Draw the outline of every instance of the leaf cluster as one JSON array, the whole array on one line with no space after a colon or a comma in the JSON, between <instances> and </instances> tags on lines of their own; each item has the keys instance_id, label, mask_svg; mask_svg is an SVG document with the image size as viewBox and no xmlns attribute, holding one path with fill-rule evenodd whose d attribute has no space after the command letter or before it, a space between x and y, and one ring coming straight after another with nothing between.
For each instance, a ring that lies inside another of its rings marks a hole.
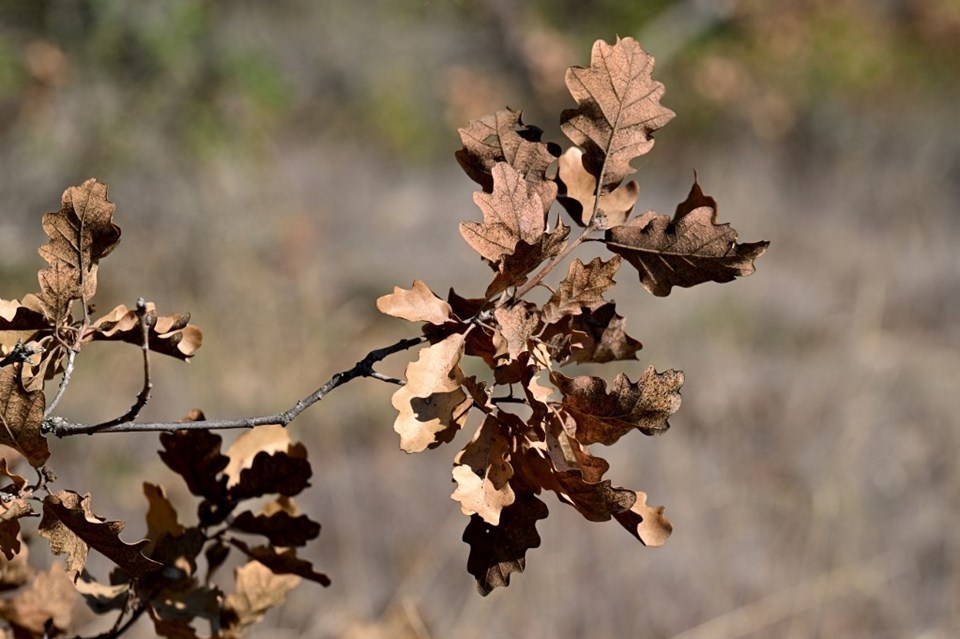
<instances>
[{"instance_id":1,"label":"leaf cluster","mask_svg":"<svg viewBox=\"0 0 960 639\"><path fill-rule=\"evenodd\" d=\"M508 584L512 573L524 570L526 551L541 544L535 525L549 513L539 496L549 490L591 522L615 520L646 545L662 546L672 529L661 507L647 506L645 493L616 486L606 477L610 465L590 448L594 443L610 447L634 429L651 436L666 431L680 404L681 371L647 368L635 382L621 372L611 383L592 375L567 376L559 370L568 365L635 360L642 343L628 335L614 301L607 298L623 260L636 269L642 287L656 296L667 296L674 286L689 287L705 282L726 282L751 273L767 242L738 244L735 230L717 221L717 204L695 183L672 217L652 212L630 218L639 193L630 162L653 148L653 133L675 117L660 101L664 86L652 78L653 59L634 39L624 38L612 45L599 40L593 47L591 66L569 68L565 82L578 107L561 113L561 129L573 145L566 150L541 140L542 130L522 122L521 112L505 109L480 119L459 131L463 147L455 157L480 190L473 195L483 219L460 224L461 236L493 271L491 282L479 297L464 297L451 290L443 300L420 279L377 300L381 312L422 325L429 343L406 369L406 385L395 393L391 403L399 411L394 425L403 450L412 454L447 443L477 415L473 437L454 457L452 497L470 519L462 538L470 545L468 568L483 595ZM574 259L555 288L544 281L576 247L587 241L601 242L612 254L607 258ZM556 201L581 232L574 240L562 218L552 214ZM541 287L549 293L544 301L533 301L530 294ZM463 369L483 371L468 376Z\"/></svg>"}]
</instances>

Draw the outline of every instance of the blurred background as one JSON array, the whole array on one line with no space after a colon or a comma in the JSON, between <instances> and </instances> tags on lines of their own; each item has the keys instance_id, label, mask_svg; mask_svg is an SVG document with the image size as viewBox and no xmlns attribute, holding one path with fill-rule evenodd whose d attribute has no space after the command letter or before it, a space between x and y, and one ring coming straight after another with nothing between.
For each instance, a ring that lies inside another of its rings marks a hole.
<instances>
[{"instance_id":1,"label":"blurred background","mask_svg":"<svg viewBox=\"0 0 960 639\"><path fill-rule=\"evenodd\" d=\"M508 588L481 599L465 569L468 547L459 540L467 520L450 498L453 446L407 457L392 430L391 387L361 379L335 392L290 427L309 448L316 475L301 504L324 528L306 554L335 581L328 590L305 583L252 637L492 637L730 639L737 637L946 639L960 636L960 287L960 126L960 3L956 0L645 0L494 0L240 1L0 0L0 297L14 299L36 289L42 212L58 209L61 191L92 176L109 184L124 239L100 268L99 310L147 297L163 312L188 311L205 331L204 348L190 365L155 358L155 397L144 417L175 418L198 406L216 418L271 413L288 406L371 350L416 332L416 327L376 313L375 297L421 277L436 291L476 295L487 285L490 272L459 238L458 221L480 217L470 199L474 186L456 165L457 127L509 104L559 143L559 112L573 105L562 84L566 66L587 65L592 41L633 35L658 59L655 77L667 86L663 103L678 114L637 165L641 194L637 209L668 213L686 196L694 172L744 241L771 240L754 276L653 298L625 267L613 292L632 334L645 343L639 361L582 372L637 375L647 365L686 371L683 406L665 435L651 440L637 433L600 453L612 462L611 479L665 505L676 531L663 549L644 548L616 524L591 524L547 494L551 517L538 525L543 541ZM51 442L60 487L92 492L98 515L127 521L127 541L145 532L142 480L164 483L189 522L194 505L184 487L156 458L157 435L105 435ZM80 421L100 421L126 411L140 387L137 350L99 344L84 351L59 413ZM381 368L398 375L413 354L397 355ZM145 622L131 636L153 635Z\"/></svg>"}]
</instances>

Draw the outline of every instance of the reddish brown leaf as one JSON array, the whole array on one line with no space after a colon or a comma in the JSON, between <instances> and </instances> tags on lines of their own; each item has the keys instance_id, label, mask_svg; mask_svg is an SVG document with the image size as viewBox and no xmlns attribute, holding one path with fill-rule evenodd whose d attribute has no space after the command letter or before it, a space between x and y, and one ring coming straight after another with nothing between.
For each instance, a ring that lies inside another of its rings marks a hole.
<instances>
[{"instance_id":1,"label":"reddish brown leaf","mask_svg":"<svg viewBox=\"0 0 960 639\"><path fill-rule=\"evenodd\" d=\"M703 195L699 185L695 182L687 199L679 205L672 220L667 216L649 212L623 225L607 230L605 240L607 247L627 259L638 271L642 285L656 296L667 296L674 286L689 287L708 281L724 283L753 273L755 260L764 253L770 242L764 241L752 243L736 244L737 232L727 224L717 224L717 210L715 200Z\"/></svg>"},{"instance_id":2,"label":"reddish brown leaf","mask_svg":"<svg viewBox=\"0 0 960 639\"><path fill-rule=\"evenodd\" d=\"M401 439L400 446L406 453L420 452L449 437L440 434L444 431L457 428L456 417L462 413L467 395L462 389L463 375L458 365L463 356L464 335L454 334L436 344L421 349L418 360L409 364L406 369L407 383L392 396L392 406L400 412L393 427Z\"/></svg>"},{"instance_id":3,"label":"reddish brown leaf","mask_svg":"<svg viewBox=\"0 0 960 639\"><path fill-rule=\"evenodd\" d=\"M294 549L280 549L264 546L250 547L239 539L231 538L230 543L249 557L261 563L276 574L295 575L315 582L325 587L329 586L331 582L326 575L315 571L311 563L305 560L297 558Z\"/></svg>"},{"instance_id":4,"label":"reddish brown leaf","mask_svg":"<svg viewBox=\"0 0 960 639\"><path fill-rule=\"evenodd\" d=\"M240 482L240 476L242 471L252 466L254 458L260 453L289 452L292 442L288 430L280 425L276 424L257 427L242 433L230 446L226 452L229 462L223 472L228 478L227 487L231 488Z\"/></svg>"},{"instance_id":5,"label":"reddish brown leaf","mask_svg":"<svg viewBox=\"0 0 960 639\"><path fill-rule=\"evenodd\" d=\"M521 240L517 243L513 254L504 256L497 269L497 274L485 292L485 296L489 299L512 286L519 286L525 283L529 274L544 262L560 254L566 246L566 241L570 228L562 224L550 232L543 235L537 243L531 244Z\"/></svg>"},{"instance_id":6,"label":"reddish brown leaf","mask_svg":"<svg viewBox=\"0 0 960 639\"><path fill-rule=\"evenodd\" d=\"M564 186L564 192L558 200L578 224L585 227L593 222L594 213L603 217L596 222L596 228L604 229L624 224L633 208L639 194L639 187L636 182L630 181L620 185L611 191L603 192L597 202L597 178L588 172L583 163L583 151L577 147L570 147L559 159L558 175Z\"/></svg>"},{"instance_id":7,"label":"reddish brown leaf","mask_svg":"<svg viewBox=\"0 0 960 639\"><path fill-rule=\"evenodd\" d=\"M41 433L41 427L45 405L44 393L40 390L29 392L23 388L20 381L22 364L10 364L0 370L0 444L8 446L24 455L33 467L37 468L43 465L49 457L49 451L46 440Z\"/></svg>"},{"instance_id":8,"label":"reddish brown leaf","mask_svg":"<svg viewBox=\"0 0 960 639\"><path fill-rule=\"evenodd\" d=\"M143 491L149 503L148 511L146 516L147 530L146 536L149 542L144 549L144 554L153 558L153 552L159 540L164 536L178 536L183 534L185 529L178 521L177 512L164 493L162 486L152 484L148 482L143 482Z\"/></svg>"},{"instance_id":9,"label":"reddish brown leaf","mask_svg":"<svg viewBox=\"0 0 960 639\"><path fill-rule=\"evenodd\" d=\"M84 299L89 301L96 292L98 262L113 250L120 238L120 229L111 221L116 206L107 199L107 186L91 178L79 186L69 188L63 193L61 211L44 214L43 227L50 240L38 250L49 266L38 273L41 286L40 300L47 318L57 324L67 316L71 300Z\"/></svg>"},{"instance_id":10,"label":"reddish brown leaf","mask_svg":"<svg viewBox=\"0 0 960 639\"><path fill-rule=\"evenodd\" d=\"M525 555L527 550L539 547L541 541L536 529L536 521L547 518L548 512L546 505L531 493L518 494L513 504L502 509L499 524L495 526L486 522L478 515L473 515L463 534L463 541L470 545L467 567L469 573L475 577L479 592L486 597L495 587L508 587L511 573L525 570Z\"/></svg>"},{"instance_id":11,"label":"reddish brown leaf","mask_svg":"<svg viewBox=\"0 0 960 639\"><path fill-rule=\"evenodd\" d=\"M186 361L195 355L202 343L202 332L196 325L189 324L190 314L157 315L154 303L148 301L146 314L151 324L148 342L150 350ZM142 330L136 310L129 309L124 305L120 305L93 323L93 330L87 339L97 340L122 341L140 346L143 342Z\"/></svg>"},{"instance_id":12,"label":"reddish brown leaf","mask_svg":"<svg viewBox=\"0 0 960 639\"><path fill-rule=\"evenodd\" d=\"M313 521L305 515L293 516L282 510L270 515L255 515L249 511L245 511L236 516L231 523L231 529L240 532L265 536L271 545L281 547L291 547L302 546L319 535L321 527L319 523Z\"/></svg>"},{"instance_id":13,"label":"reddish brown leaf","mask_svg":"<svg viewBox=\"0 0 960 639\"><path fill-rule=\"evenodd\" d=\"M618 522L645 545L658 547L663 545L672 532L672 524L663 516L664 506L653 507L646 504L647 495L643 492L637 492L635 503L631 509L614 515Z\"/></svg>"},{"instance_id":14,"label":"reddish brown leaf","mask_svg":"<svg viewBox=\"0 0 960 639\"><path fill-rule=\"evenodd\" d=\"M393 294L380 297L376 303L378 310L383 313L411 321L425 321L438 326L451 319L451 308L449 304L440 299L420 280L415 280L410 291L395 286Z\"/></svg>"},{"instance_id":15,"label":"reddish brown leaf","mask_svg":"<svg viewBox=\"0 0 960 639\"><path fill-rule=\"evenodd\" d=\"M159 439L165 450L159 451L159 455L166 465L183 478L190 492L195 495L212 499L218 499L224 494L227 478L220 474L229 462L229 458L220 452L222 440L220 436L205 430L181 430L173 433L162 433Z\"/></svg>"},{"instance_id":16,"label":"reddish brown leaf","mask_svg":"<svg viewBox=\"0 0 960 639\"><path fill-rule=\"evenodd\" d=\"M625 322L623 317L616 313L614 303L610 302L592 311L586 308L581 308L581 314L576 316L566 316L556 323L546 327L540 338L550 344L556 360L562 364L577 363L604 363L612 361L633 360L643 344L626 334L624 327Z\"/></svg>"},{"instance_id":17,"label":"reddish brown leaf","mask_svg":"<svg viewBox=\"0 0 960 639\"><path fill-rule=\"evenodd\" d=\"M515 494L508 482L514 473L508 460L511 447L511 441L500 428L495 417L488 415L471 440L456 456L454 462L453 477L459 486L450 497L461 503L461 511L467 515L477 514L486 522L495 526L499 524L501 511L515 501Z\"/></svg>"},{"instance_id":18,"label":"reddish brown leaf","mask_svg":"<svg viewBox=\"0 0 960 639\"><path fill-rule=\"evenodd\" d=\"M619 256L615 256L605 263L599 256L585 266L578 258L570 264L567 276L562 280L557 290L544 307L544 320L547 324L556 322L566 315L579 315L582 308L596 309L604 304L603 293L615 284L614 277L621 263Z\"/></svg>"},{"instance_id":19,"label":"reddish brown leaf","mask_svg":"<svg viewBox=\"0 0 960 639\"><path fill-rule=\"evenodd\" d=\"M492 193L474 192L474 200L483 213L483 223L469 221L460 223L460 231L466 242L491 263L498 263L504 256L513 254L518 242L523 241L531 245L537 245L545 231L545 217L541 199L530 184L526 182L521 174L505 163L498 163L492 170L494 185Z\"/></svg>"},{"instance_id":20,"label":"reddish brown leaf","mask_svg":"<svg viewBox=\"0 0 960 639\"><path fill-rule=\"evenodd\" d=\"M679 390L684 381L682 372L671 370L658 374L653 367L648 367L639 381L633 384L623 372L616 376L608 394L605 381L598 377L584 376L569 378L557 372L551 373L551 380L563 394L562 407L575 419L576 431L569 434L584 445L596 443L611 445L630 430L637 429L649 436L664 431L669 427L667 419L678 410L681 401Z\"/></svg>"},{"instance_id":21,"label":"reddish brown leaf","mask_svg":"<svg viewBox=\"0 0 960 639\"><path fill-rule=\"evenodd\" d=\"M14 637L41 637L52 636L66 632L72 619L74 604L79 597L71 579L66 575L59 563L53 563L48 571L37 574L25 589L21 590L11 599L0 600L0 617L14 628Z\"/></svg>"},{"instance_id":22,"label":"reddish brown leaf","mask_svg":"<svg viewBox=\"0 0 960 639\"><path fill-rule=\"evenodd\" d=\"M522 112L507 108L470 122L468 126L458 130L464 148L456 153L456 158L469 177L480 185L488 193L493 190L492 168L499 162L505 162L520 173L527 181L536 185L545 204L552 201L556 193L553 181L545 181L545 171L559 152L558 147L540 142L542 131L538 128L525 125L522 121Z\"/></svg>"},{"instance_id":23,"label":"reddish brown leaf","mask_svg":"<svg viewBox=\"0 0 960 639\"><path fill-rule=\"evenodd\" d=\"M654 60L633 38L624 38L611 45L599 39L593 46L590 68L572 67L566 73L566 85L580 106L572 110L565 110L561 115L561 129L573 142L584 149L584 163L591 174L602 177L602 186L617 184L634 171L629 164L631 160L648 152L653 145L652 133L670 121L676 114L659 104L664 90L662 84L652 79Z\"/></svg>"},{"instance_id":24,"label":"reddish brown leaf","mask_svg":"<svg viewBox=\"0 0 960 639\"><path fill-rule=\"evenodd\" d=\"M298 494L308 486L312 471L307 458L307 451L303 444L298 443L290 446L287 451L261 452L255 456L250 467L241 471L239 482L229 490L231 497L240 500L271 494L290 496Z\"/></svg>"},{"instance_id":25,"label":"reddish brown leaf","mask_svg":"<svg viewBox=\"0 0 960 639\"><path fill-rule=\"evenodd\" d=\"M141 551L148 543L145 539L130 545L118 538L125 525L122 521L107 521L95 515L91 509L89 495L84 496L65 490L47 495L43 501L43 516L39 528L39 534L47 539L54 554L70 553L67 563L68 570L81 571L86 559L88 548L94 548L134 578L143 577L160 569L163 565L145 557Z\"/></svg>"}]
</instances>

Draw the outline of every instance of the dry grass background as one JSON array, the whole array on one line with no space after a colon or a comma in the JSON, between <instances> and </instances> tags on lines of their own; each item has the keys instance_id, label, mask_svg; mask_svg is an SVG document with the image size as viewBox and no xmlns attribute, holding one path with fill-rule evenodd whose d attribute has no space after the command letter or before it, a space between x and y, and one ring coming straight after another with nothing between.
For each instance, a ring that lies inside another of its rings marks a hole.
<instances>
[{"instance_id":1,"label":"dry grass background","mask_svg":"<svg viewBox=\"0 0 960 639\"><path fill-rule=\"evenodd\" d=\"M453 446L408 457L397 448L389 386L361 379L335 392L290 427L309 448L316 476L301 505L325 526L307 554L335 581L326 591L307 583L251 637L500 637L730 639L739 637L948 639L960 635L960 394L960 261L955 244L960 230L960 136L951 107L923 104L891 113L836 110L805 124L807 137L767 141L745 130L700 144L688 130L665 128L640 166L640 208L670 211L688 190L693 168L745 241L772 240L754 276L734 283L678 290L663 300L643 293L629 268L622 271L613 295L645 349L624 370L634 375L649 364L686 371L683 406L666 434L653 440L636 433L608 452L615 482L647 491L653 503L664 504L676 530L664 549L646 549L614 524L590 524L548 496L551 517L538 526L543 542L508 589L480 598L465 568L468 547L459 540L466 520L449 496ZM109 127L111 92L67 86L56 99L45 134L9 132L0 154L0 281L5 299L31 290L42 236L38 214L56 207L62 188L93 175L109 183L124 239L101 268L100 309L146 296L164 310L189 310L206 333L202 352L191 365L156 360L156 396L144 417L177 417L196 405L216 416L263 414L287 406L370 350L410 333L412 327L377 314L373 301L391 288L422 277L436 291L477 292L489 273L458 237L457 222L477 216L470 199L472 185L454 163L455 127L440 120L444 161L411 160L368 139L346 140L317 125L272 129L254 154L212 153L189 163L170 153L154 128L126 141L129 161L119 166L76 154L70 143L92 119ZM338 64L372 75L374 62L394 54L393 68L422 63L429 73L442 74L455 64L437 52L490 46L489 33L445 32L424 9L409 23L376 24L338 4L335 16L278 16L275 25L252 33L302 43L304 64L324 64L323 52L340 49ZM155 457L156 435L111 435L51 442L60 486L92 492L98 514L128 520L128 541L144 531L141 480L162 481L181 505L190 503L185 491ZM139 386L136 352L106 346L85 351L60 412L84 421L112 416L128 407ZM358 33L367 28L369 55L350 58L362 46L337 33ZM684 119L684 105L669 99L677 80L661 69L668 104ZM497 89L483 110L520 102ZM406 362L401 354L383 368L398 375ZM320 46L310 40L311 28L333 40ZM587 63L585 49L563 64Z\"/></svg>"}]
</instances>

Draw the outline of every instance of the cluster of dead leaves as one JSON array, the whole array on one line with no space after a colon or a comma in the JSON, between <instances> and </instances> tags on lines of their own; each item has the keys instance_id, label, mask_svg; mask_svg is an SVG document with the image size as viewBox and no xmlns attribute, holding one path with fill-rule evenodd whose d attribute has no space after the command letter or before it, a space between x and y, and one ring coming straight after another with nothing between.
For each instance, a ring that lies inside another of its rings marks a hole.
<instances>
[{"instance_id":1,"label":"cluster of dead leaves","mask_svg":"<svg viewBox=\"0 0 960 639\"><path fill-rule=\"evenodd\" d=\"M304 579L328 586L330 580L295 552L320 534L320 525L299 511L292 498L309 485L311 470L303 444L292 442L285 428L267 425L242 435L223 453L219 436L204 430L183 430L162 435L160 458L185 481L189 492L199 498L195 525L182 524L176 509L161 486L144 482L143 489L148 502L146 539L130 544L119 538L125 523L105 520L93 512L90 496L66 490L49 493L40 502L39 536L46 538L53 553L65 556L65 569L56 563L47 573L35 574L26 562L26 550L5 515L13 509L32 511L32 505L20 496L27 480L7 470L6 460L0 459L0 473L13 483L2 490L11 497L4 500L5 513L0 529L0 590L19 589L12 598L0 600L0 618L23 637L52 636L67 631L79 596L97 614L117 613L128 616L139 610L151 619L157 636L180 638L200 637L194 623L200 619L210 626L209 637L237 637L289 594ZM97 581L85 568L90 549L98 551L116 565L107 582ZM234 591L226 593L212 579L235 550L244 561L234 570Z\"/></svg>"},{"instance_id":2,"label":"cluster of dead leaves","mask_svg":"<svg viewBox=\"0 0 960 639\"><path fill-rule=\"evenodd\" d=\"M595 43L590 67L568 69L566 83L578 106L561 114L561 130L575 144L566 151L541 141L541 130L523 123L520 113L506 109L473 122L459 133L464 146L455 156L465 171L482 188L473 196L484 220L462 222L461 235L493 270L493 279L481 297L465 299L451 289L445 301L419 280L376 301L381 312L423 325L430 343L406 369L406 384L392 396L401 448L413 454L451 441L475 413L481 418L472 438L454 458L454 497L470 520L462 537L470 546L468 568L483 594L509 583L511 573L524 570L526 551L541 544L535 523L548 515L540 494L550 490L590 521L615 520L646 545L661 546L672 530L660 507L647 506L645 493L616 486L606 476L610 465L589 448L595 444L609 446L634 429L651 436L665 431L680 404L681 371L646 369L636 381L621 373L610 383L589 374L569 377L557 370L563 365L635 360L641 343L627 334L614 302L605 298L624 259L637 270L642 287L657 296L667 296L674 286L688 287L708 281L726 282L751 273L767 242L737 244L735 230L717 222L717 204L695 184L672 218L652 212L630 218L640 188L626 179L633 171L629 162L652 149L652 134L675 116L659 103L664 86L652 79L653 59L632 39ZM588 238L603 242L614 255L585 262L574 258L560 282L539 305L525 298L573 247ZM570 241L570 228L559 220L549 224L551 208L557 200L584 234ZM467 375L462 367L467 356L482 364L488 373Z\"/></svg>"},{"instance_id":3,"label":"cluster of dead leaves","mask_svg":"<svg viewBox=\"0 0 960 639\"><path fill-rule=\"evenodd\" d=\"M35 468L46 463L49 452L42 430L45 406L44 383L64 371L68 353L77 354L86 343L103 340L128 342L142 347L144 343L142 322L148 325L147 344L150 350L188 361L202 344L201 330L189 322L189 314L159 316L153 304L148 302L142 315L121 305L96 320L90 317L94 310L92 301L96 293L100 260L109 255L119 243L120 229L113 221L115 205L107 199L107 186L91 179L64 192L60 210L43 215L42 225L50 241L38 249L47 266L38 272L39 292L27 294L20 299L0 300L0 351L4 364L0 373L0 443L22 453Z\"/></svg>"}]
</instances>

